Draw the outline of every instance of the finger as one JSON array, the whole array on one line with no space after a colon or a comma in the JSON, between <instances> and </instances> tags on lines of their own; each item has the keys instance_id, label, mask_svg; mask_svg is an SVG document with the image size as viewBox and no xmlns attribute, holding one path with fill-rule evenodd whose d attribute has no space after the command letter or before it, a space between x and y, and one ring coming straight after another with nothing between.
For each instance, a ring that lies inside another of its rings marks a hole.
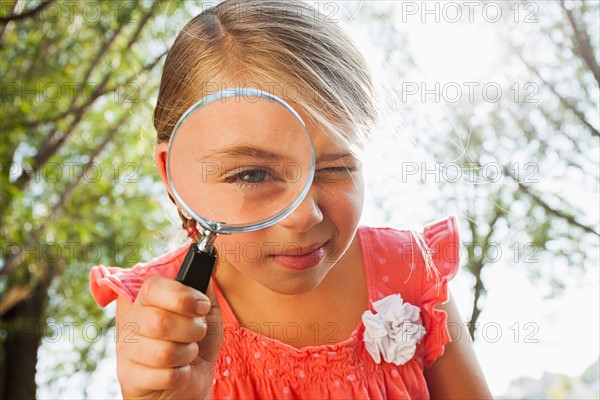
<instances>
[{"instance_id":1,"label":"finger","mask_svg":"<svg viewBox=\"0 0 600 400\"><path fill-rule=\"evenodd\" d=\"M135 321L139 321L139 334L145 337L182 343L190 343L197 342L203 339L206 333L207 325L205 317L187 317L161 308L150 306L139 307L136 311Z\"/></svg>"},{"instance_id":2,"label":"finger","mask_svg":"<svg viewBox=\"0 0 600 400\"><path fill-rule=\"evenodd\" d=\"M211 303L209 297L199 291L174 280L162 277L155 276L145 281L142 286L136 300L143 305L148 305L157 307L180 314L190 316L206 315L210 309Z\"/></svg>"},{"instance_id":3,"label":"finger","mask_svg":"<svg viewBox=\"0 0 600 400\"><path fill-rule=\"evenodd\" d=\"M212 306L206 318L207 322L207 329L205 337L199 344L200 348L199 347L198 357L194 363L196 365L205 362L212 363L216 362L223 340L223 327L221 310L213 284L213 280L211 278L207 291L207 295L211 298Z\"/></svg>"},{"instance_id":4,"label":"finger","mask_svg":"<svg viewBox=\"0 0 600 400\"><path fill-rule=\"evenodd\" d=\"M190 379L192 370L190 365L173 368L153 368L131 362L123 362L118 365L117 373L120 382L127 382L122 391L129 393L130 397L141 397L153 391L159 391L163 390L174 389L183 385Z\"/></svg>"},{"instance_id":5,"label":"finger","mask_svg":"<svg viewBox=\"0 0 600 400\"><path fill-rule=\"evenodd\" d=\"M170 368L179 367L191 364L197 358L198 352L198 345L196 342L188 343L180 343L144 337L140 337L138 342L129 346L127 358L133 362L152 368Z\"/></svg>"},{"instance_id":6,"label":"finger","mask_svg":"<svg viewBox=\"0 0 600 400\"><path fill-rule=\"evenodd\" d=\"M209 281L209 283L207 288L206 295L211 303L211 306L213 306L220 309L220 305L213 281L212 277ZM220 316L220 311L219 314Z\"/></svg>"}]
</instances>

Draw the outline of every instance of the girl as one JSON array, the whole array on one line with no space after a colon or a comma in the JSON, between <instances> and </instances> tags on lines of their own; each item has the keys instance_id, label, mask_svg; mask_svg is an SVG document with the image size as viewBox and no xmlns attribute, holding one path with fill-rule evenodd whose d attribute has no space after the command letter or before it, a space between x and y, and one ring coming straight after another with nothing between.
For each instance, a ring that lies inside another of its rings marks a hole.
<instances>
[{"instance_id":1,"label":"girl","mask_svg":"<svg viewBox=\"0 0 600 400\"><path fill-rule=\"evenodd\" d=\"M447 281L457 273L459 240L456 219L451 217L428 225L422 232L358 227L364 197L360 153L377 118L373 83L364 59L336 24L301 2L228 0L199 14L182 29L166 58L154 120L159 139L156 154L157 170L167 186L166 165L169 138L179 117L198 99L224 88L250 85L279 96L294 106L305 121L314 143L317 160L315 179L307 196L293 213L275 225L259 231L218 237L216 246L219 257L206 295L173 280L189 245L129 270L100 266L91 271L91 290L102 307L117 298L117 323L120 333L117 345L117 370L124 398L420 398L491 398L453 301L447 294ZM313 265L300 271L276 260L313 257ZM260 256L249 259L238 253L248 243L261 245ZM180 212L184 229L197 224ZM295 254L278 249L298 249Z\"/></svg>"}]
</instances>

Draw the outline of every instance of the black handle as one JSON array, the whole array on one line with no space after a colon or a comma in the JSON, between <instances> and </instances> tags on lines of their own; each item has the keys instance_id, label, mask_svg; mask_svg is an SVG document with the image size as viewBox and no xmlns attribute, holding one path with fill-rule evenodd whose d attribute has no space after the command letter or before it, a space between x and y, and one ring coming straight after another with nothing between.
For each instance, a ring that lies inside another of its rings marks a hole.
<instances>
[{"instance_id":1,"label":"black handle","mask_svg":"<svg viewBox=\"0 0 600 400\"><path fill-rule=\"evenodd\" d=\"M201 291L201 292L206 293L216 259L216 255L214 252L210 253L206 253L198 249L197 245L193 243L190 246L176 278L177 281Z\"/></svg>"}]
</instances>

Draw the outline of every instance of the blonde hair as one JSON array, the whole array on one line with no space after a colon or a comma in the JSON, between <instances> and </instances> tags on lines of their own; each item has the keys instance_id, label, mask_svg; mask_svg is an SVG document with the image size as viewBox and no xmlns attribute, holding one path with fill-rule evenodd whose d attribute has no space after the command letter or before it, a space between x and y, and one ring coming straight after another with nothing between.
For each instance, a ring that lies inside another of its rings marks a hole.
<instances>
[{"instance_id":1,"label":"blonde hair","mask_svg":"<svg viewBox=\"0 0 600 400\"><path fill-rule=\"evenodd\" d=\"M284 99L331 135L332 140L355 154L359 154L377 120L377 103L373 82L366 61L349 38L337 24L302 1L226 0L218 5L205 10L187 23L177 37L166 58L154 116L154 122L159 142L168 140L178 119L192 104L209 94L232 86L253 87L267 91Z\"/></svg>"}]
</instances>

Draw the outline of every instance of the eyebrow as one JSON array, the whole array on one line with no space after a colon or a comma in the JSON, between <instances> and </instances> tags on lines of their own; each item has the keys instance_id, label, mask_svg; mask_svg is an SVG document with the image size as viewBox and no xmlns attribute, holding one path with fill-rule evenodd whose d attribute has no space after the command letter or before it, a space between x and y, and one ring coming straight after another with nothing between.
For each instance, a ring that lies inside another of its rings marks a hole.
<instances>
[{"instance_id":1,"label":"eyebrow","mask_svg":"<svg viewBox=\"0 0 600 400\"><path fill-rule=\"evenodd\" d=\"M290 160L290 157L285 155L280 154L252 146L242 145L223 149L211 150L210 153L200 158L199 161L213 161L217 158L227 158L229 157L234 158L243 157L273 161L277 161ZM317 158L317 163L339 160L347 157L351 157L352 153L328 153Z\"/></svg>"},{"instance_id":2,"label":"eyebrow","mask_svg":"<svg viewBox=\"0 0 600 400\"><path fill-rule=\"evenodd\" d=\"M317 158L317 162L325 162L339 160L347 157L351 157L353 155L350 153L329 153L331 154L326 154L321 156Z\"/></svg>"},{"instance_id":3,"label":"eyebrow","mask_svg":"<svg viewBox=\"0 0 600 400\"><path fill-rule=\"evenodd\" d=\"M242 157L258 159L263 159L271 161L276 161L289 160L290 157L252 146L242 145L240 146L230 147L222 149L212 150L206 155L200 158L199 161L214 161L215 157L219 158L236 157L234 158Z\"/></svg>"}]
</instances>

